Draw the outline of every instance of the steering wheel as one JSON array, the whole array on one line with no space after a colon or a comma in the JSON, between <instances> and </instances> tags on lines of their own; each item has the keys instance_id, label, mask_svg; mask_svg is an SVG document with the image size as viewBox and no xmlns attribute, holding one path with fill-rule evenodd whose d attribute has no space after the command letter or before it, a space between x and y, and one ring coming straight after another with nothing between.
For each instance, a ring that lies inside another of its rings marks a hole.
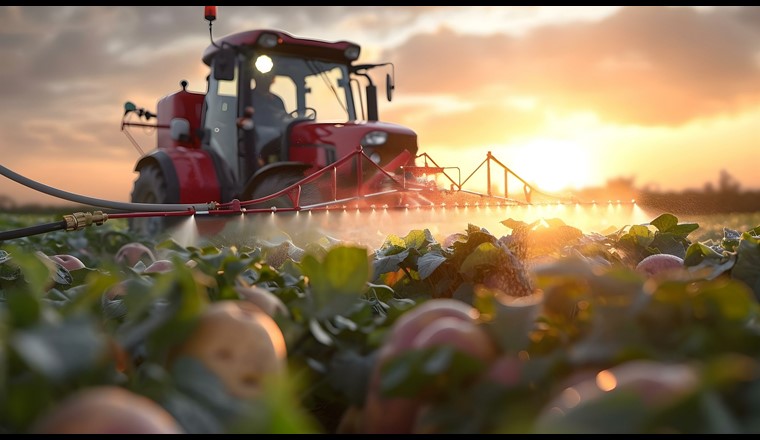
<instances>
[{"instance_id":1,"label":"steering wheel","mask_svg":"<svg viewBox=\"0 0 760 440\"><path fill-rule=\"evenodd\" d=\"M316 120L317 110L311 107L305 107L303 110L303 115L301 115L298 109L291 111L289 114L290 117L295 118L304 117L309 119Z\"/></svg>"}]
</instances>

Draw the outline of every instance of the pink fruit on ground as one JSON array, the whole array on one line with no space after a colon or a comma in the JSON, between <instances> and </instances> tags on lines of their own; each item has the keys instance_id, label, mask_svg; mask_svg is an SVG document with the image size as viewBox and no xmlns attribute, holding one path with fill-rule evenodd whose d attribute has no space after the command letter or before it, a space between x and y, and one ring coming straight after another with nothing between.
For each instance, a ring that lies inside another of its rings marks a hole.
<instances>
[{"instance_id":1,"label":"pink fruit on ground","mask_svg":"<svg viewBox=\"0 0 760 440\"><path fill-rule=\"evenodd\" d=\"M487 363L489 363L495 359L497 354L497 348L487 331L477 325L475 321L468 321L452 317L441 317L428 325L417 334L413 341L413 348L418 349L439 346L449 346L468 354Z\"/></svg>"},{"instance_id":2,"label":"pink fruit on ground","mask_svg":"<svg viewBox=\"0 0 760 440\"><path fill-rule=\"evenodd\" d=\"M261 395L265 382L269 379L287 372L287 348L284 336L274 319L264 312L257 306L244 300L222 300L211 303L200 316L196 327L179 346L175 347L170 357L170 364L183 355L193 357L202 363L222 381L226 389L231 395L245 399Z\"/></svg>"},{"instance_id":3,"label":"pink fruit on ground","mask_svg":"<svg viewBox=\"0 0 760 440\"><path fill-rule=\"evenodd\" d=\"M278 315L286 316L290 316L289 310L282 300L273 293L268 290L258 286L235 286L235 291L239 294L240 298L254 304L259 307L270 316L274 317Z\"/></svg>"},{"instance_id":4,"label":"pink fruit on ground","mask_svg":"<svg viewBox=\"0 0 760 440\"><path fill-rule=\"evenodd\" d=\"M143 261L144 264L149 265L156 259L150 248L139 242L132 242L124 245L119 249L115 255L115 261L120 264L124 264L133 267L139 261Z\"/></svg>"},{"instance_id":5,"label":"pink fruit on ground","mask_svg":"<svg viewBox=\"0 0 760 440\"><path fill-rule=\"evenodd\" d=\"M643 432L649 428L643 424L653 419L651 414L671 408L700 391L700 372L694 364L680 364L641 359L636 359L622 363L596 373L569 386L555 395L539 413L536 421L537 433L592 433L607 420L617 418L622 421L633 412L639 415L628 420L621 428L622 432ZM607 407L605 411L590 413L587 408ZM650 416L643 418L639 414L644 411L648 412ZM628 396L622 401L620 396Z\"/></svg>"},{"instance_id":6,"label":"pink fruit on ground","mask_svg":"<svg viewBox=\"0 0 760 440\"><path fill-rule=\"evenodd\" d=\"M78 258L72 255L62 254L55 255L49 256L50 259L58 263L66 269L70 271L81 269L86 267L82 261Z\"/></svg>"},{"instance_id":7,"label":"pink fruit on ground","mask_svg":"<svg viewBox=\"0 0 760 440\"><path fill-rule=\"evenodd\" d=\"M506 387L512 387L519 384L524 373L525 362L515 355L511 354L502 354L490 364L484 378L486 381L496 383Z\"/></svg>"},{"instance_id":8,"label":"pink fruit on ground","mask_svg":"<svg viewBox=\"0 0 760 440\"><path fill-rule=\"evenodd\" d=\"M663 254L662 253L648 256L639 262L635 270L640 273L647 276L661 276L677 272L684 269L684 260L680 257L670 254Z\"/></svg>"},{"instance_id":9,"label":"pink fruit on ground","mask_svg":"<svg viewBox=\"0 0 760 440\"><path fill-rule=\"evenodd\" d=\"M102 385L79 390L65 399L36 422L31 432L41 434L182 434L184 431L170 413L155 401L118 386Z\"/></svg>"},{"instance_id":10,"label":"pink fruit on ground","mask_svg":"<svg viewBox=\"0 0 760 440\"><path fill-rule=\"evenodd\" d=\"M449 323L462 321L463 327L474 326L479 313L474 307L462 301L448 298L438 298L429 300L404 313L393 324L378 354L371 372L370 381L364 408L363 428L365 433L374 434L388 434L409 433L413 431L418 412L425 402L419 398L395 397L384 396L381 391L381 371L383 366L396 356L421 345L430 344L440 340L437 331L429 330L422 340L415 341L424 330L438 320L446 318ZM464 341L468 338L457 338Z\"/></svg>"},{"instance_id":11,"label":"pink fruit on ground","mask_svg":"<svg viewBox=\"0 0 760 440\"><path fill-rule=\"evenodd\" d=\"M174 269L174 265L172 261L168 260L156 260L146 267L143 273L147 274L154 273L163 273L172 271Z\"/></svg>"}]
</instances>

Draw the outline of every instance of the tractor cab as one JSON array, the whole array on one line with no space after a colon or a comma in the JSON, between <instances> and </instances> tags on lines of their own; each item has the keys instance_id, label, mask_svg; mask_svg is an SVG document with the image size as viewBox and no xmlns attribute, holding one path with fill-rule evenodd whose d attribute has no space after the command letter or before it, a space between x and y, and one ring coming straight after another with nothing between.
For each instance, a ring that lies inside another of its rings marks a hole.
<instances>
[{"instance_id":1,"label":"tractor cab","mask_svg":"<svg viewBox=\"0 0 760 440\"><path fill-rule=\"evenodd\" d=\"M256 45L243 49L212 50L204 59L209 59L211 69L205 101L205 109L202 122L203 146L221 158L233 181L243 183L265 165L293 160L289 141L298 125L343 124L357 120L348 59L317 59L307 57L297 52L302 46L293 45L290 53L277 52ZM280 35L260 31L257 40L284 40ZM322 154L335 161L335 154L326 151ZM316 150L327 146L312 145Z\"/></svg>"}]
</instances>

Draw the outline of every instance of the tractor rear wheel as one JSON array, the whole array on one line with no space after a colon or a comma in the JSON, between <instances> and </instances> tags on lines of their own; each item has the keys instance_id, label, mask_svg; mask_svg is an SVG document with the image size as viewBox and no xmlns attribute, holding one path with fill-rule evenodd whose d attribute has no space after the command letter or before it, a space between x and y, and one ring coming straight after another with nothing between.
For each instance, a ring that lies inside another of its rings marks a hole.
<instances>
[{"instance_id":1,"label":"tractor rear wheel","mask_svg":"<svg viewBox=\"0 0 760 440\"><path fill-rule=\"evenodd\" d=\"M138 178L135 181L131 195L131 201L134 203L151 203L155 204L168 203L173 203L168 200L166 179L163 173L157 165L151 164L141 168ZM177 218L157 216L148 217L128 218L128 224L129 230L136 234L146 237L154 238L164 233L169 228L177 224Z\"/></svg>"},{"instance_id":2,"label":"tractor rear wheel","mask_svg":"<svg viewBox=\"0 0 760 440\"><path fill-rule=\"evenodd\" d=\"M283 171L279 171L266 177L253 188L249 194L243 194L243 200L252 200L264 197L270 195L290 186L303 179L304 175L300 173ZM300 198L299 202L300 206L304 206L322 202L321 192L314 182L302 186ZM294 204L287 195L283 195L257 204L249 205L253 208L293 208Z\"/></svg>"}]
</instances>

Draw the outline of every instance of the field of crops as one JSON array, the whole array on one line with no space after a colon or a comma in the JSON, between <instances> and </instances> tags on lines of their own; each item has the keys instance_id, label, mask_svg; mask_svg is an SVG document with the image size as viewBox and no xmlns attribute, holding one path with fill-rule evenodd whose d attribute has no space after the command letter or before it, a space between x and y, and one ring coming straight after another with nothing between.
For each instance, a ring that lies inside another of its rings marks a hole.
<instances>
[{"instance_id":1,"label":"field of crops","mask_svg":"<svg viewBox=\"0 0 760 440\"><path fill-rule=\"evenodd\" d=\"M588 234L558 220L534 224L505 220L508 233L498 236L472 224L442 239L421 228L388 237L377 250L320 237L307 242L256 240L237 245L181 244L170 238L133 236L119 220L73 232L57 231L0 242L0 433L755 433L760 431L760 215L723 215L681 218L665 213L643 224L627 225L609 234ZM0 215L0 232L55 220L46 216Z\"/></svg>"}]
</instances>

